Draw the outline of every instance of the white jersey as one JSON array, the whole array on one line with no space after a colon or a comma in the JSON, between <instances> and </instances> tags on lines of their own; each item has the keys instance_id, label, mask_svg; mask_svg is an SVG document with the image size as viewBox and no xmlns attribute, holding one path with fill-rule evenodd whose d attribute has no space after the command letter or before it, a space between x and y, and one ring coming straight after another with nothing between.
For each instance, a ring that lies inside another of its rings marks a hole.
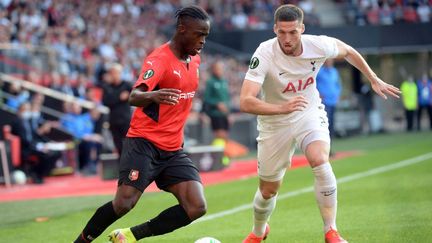
<instances>
[{"instance_id":1,"label":"white jersey","mask_svg":"<svg viewBox=\"0 0 432 243\"><path fill-rule=\"evenodd\" d=\"M267 41L261 43L253 55L245 79L262 84L261 95L261 99L267 103L276 104L281 104L296 96L303 95L308 102L306 109L302 111L299 111L284 115L258 115L258 125L266 123L271 124L288 124L296 121L305 115L313 108L321 104L321 100L316 85L316 77L319 70L327 58L337 57L338 50L335 38L326 36L302 35L301 39L303 51L301 55L295 57L284 54L279 45L276 37Z\"/></svg>"}]
</instances>

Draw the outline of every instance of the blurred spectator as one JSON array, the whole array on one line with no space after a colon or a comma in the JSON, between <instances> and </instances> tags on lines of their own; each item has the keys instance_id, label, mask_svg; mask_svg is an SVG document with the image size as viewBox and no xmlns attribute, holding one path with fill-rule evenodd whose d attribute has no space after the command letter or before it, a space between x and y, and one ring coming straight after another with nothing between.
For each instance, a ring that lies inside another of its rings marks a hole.
<instances>
[{"instance_id":1,"label":"blurred spectator","mask_svg":"<svg viewBox=\"0 0 432 243\"><path fill-rule=\"evenodd\" d=\"M231 17L231 22L235 29L246 29L246 28L248 24L248 17L243 11L240 4L239 4L235 6L235 11Z\"/></svg>"},{"instance_id":2,"label":"blurred spectator","mask_svg":"<svg viewBox=\"0 0 432 243\"><path fill-rule=\"evenodd\" d=\"M109 120L110 128L113 138L115 146L119 155L121 154L122 148L122 140L125 136L128 130L131 116L131 108L128 102L130 92L132 88L131 84L122 80L121 81L122 66L116 62L109 67L107 75L104 76L105 78L103 86L103 104L110 108Z\"/></svg>"},{"instance_id":3,"label":"blurred spectator","mask_svg":"<svg viewBox=\"0 0 432 243\"><path fill-rule=\"evenodd\" d=\"M60 89L59 91L65 94L72 96L74 96L73 81L71 76L69 75L61 75L62 85L61 83Z\"/></svg>"},{"instance_id":4,"label":"blurred spectator","mask_svg":"<svg viewBox=\"0 0 432 243\"><path fill-rule=\"evenodd\" d=\"M100 115L96 109L94 109L90 112L82 113L82 109L80 105L76 103L70 103L66 102L64 106L65 115L60 119L60 123L63 128L74 136L78 143L78 149L79 169L84 174L96 174L96 169L103 140L101 135L95 132L95 124L100 117Z\"/></svg>"},{"instance_id":5,"label":"blurred spectator","mask_svg":"<svg viewBox=\"0 0 432 243\"><path fill-rule=\"evenodd\" d=\"M87 97L91 84L90 86L89 81L85 74L79 74L77 78L76 84L75 87L72 88L74 96L85 100L91 100Z\"/></svg>"},{"instance_id":6,"label":"blurred spectator","mask_svg":"<svg viewBox=\"0 0 432 243\"><path fill-rule=\"evenodd\" d=\"M4 9L0 7L0 43L8 43L11 37L12 27L11 21L7 18L7 13ZM0 71L2 71L1 68Z\"/></svg>"},{"instance_id":7,"label":"blurred spectator","mask_svg":"<svg viewBox=\"0 0 432 243\"><path fill-rule=\"evenodd\" d=\"M49 88L50 88L57 91L61 92L62 88L62 82L63 84L61 77L59 73L54 71L50 75Z\"/></svg>"},{"instance_id":8,"label":"blurred spectator","mask_svg":"<svg viewBox=\"0 0 432 243\"><path fill-rule=\"evenodd\" d=\"M325 110L327 114L329 125L330 136L333 138L335 137L334 122L335 113L337 104L339 100L342 88L341 89L341 85L340 76L338 70L334 66L334 59L327 59L324 64L321 68L317 75L316 82L318 91L319 91L322 102L325 106Z\"/></svg>"},{"instance_id":9,"label":"blurred spectator","mask_svg":"<svg viewBox=\"0 0 432 243\"><path fill-rule=\"evenodd\" d=\"M224 147L228 139L229 121L228 117L230 112L230 98L228 82L224 77L223 73L224 69L224 65L221 61L217 61L212 64L211 69L211 76L206 82L206 84L203 101L203 110L209 117L211 121L211 126L214 136L214 140L213 144L218 143L216 144L221 145Z\"/></svg>"},{"instance_id":10,"label":"blurred spectator","mask_svg":"<svg viewBox=\"0 0 432 243\"><path fill-rule=\"evenodd\" d=\"M49 132L50 128L47 121L42 117L41 110L44 100L44 96L45 95L36 93L32 95L31 104L31 112L30 123L33 131L37 131L39 128L43 128L41 132L39 133L44 134L45 134ZM47 127L48 125L48 128L44 128Z\"/></svg>"},{"instance_id":11,"label":"blurred spectator","mask_svg":"<svg viewBox=\"0 0 432 243\"><path fill-rule=\"evenodd\" d=\"M431 14L431 6L424 2L421 2L417 9L417 13L419 17L420 22L425 23L430 22Z\"/></svg>"},{"instance_id":12,"label":"blurred spectator","mask_svg":"<svg viewBox=\"0 0 432 243\"><path fill-rule=\"evenodd\" d=\"M415 113L417 109L418 103L418 97L417 99L418 93L417 86L412 76L409 76L407 79L402 82L400 89L402 93L402 97L403 105L405 111L406 125L406 131L413 131L414 119Z\"/></svg>"},{"instance_id":13,"label":"blurred spectator","mask_svg":"<svg viewBox=\"0 0 432 243\"><path fill-rule=\"evenodd\" d=\"M418 89L418 103L417 124L417 128L420 132L421 128L421 122L423 110L426 110L428 114L429 120L429 124L431 131L432 129L432 83L427 74L425 72L417 83Z\"/></svg>"},{"instance_id":14,"label":"blurred spectator","mask_svg":"<svg viewBox=\"0 0 432 243\"><path fill-rule=\"evenodd\" d=\"M48 141L43 135L41 130L33 130L31 123L31 106L29 102L24 102L19 107L17 114L17 118L11 124L12 129L11 132L19 137L21 141L21 160L23 164L23 170L27 172L30 177L32 178L33 182L38 184L43 183L43 177L47 176L55 165L55 163L62 155L58 152L50 151L44 148L44 143Z\"/></svg>"},{"instance_id":15,"label":"blurred spectator","mask_svg":"<svg viewBox=\"0 0 432 243\"><path fill-rule=\"evenodd\" d=\"M405 22L412 23L418 22L418 16L416 11L414 7L412 6L407 6L403 8L403 18Z\"/></svg>"},{"instance_id":16,"label":"blurred spectator","mask_svg":"<svg viewBox=\"0 0 432 243\"><path fill-rule=\"evenodd\" d=\"M20 105L30 100L30 94L27 90L23 89L21 84L17 82L14 82L10 84L8 93L12 96L7 97L6 105L11 109L15 111L17 111Z\"/></svg>"}]
</instances>

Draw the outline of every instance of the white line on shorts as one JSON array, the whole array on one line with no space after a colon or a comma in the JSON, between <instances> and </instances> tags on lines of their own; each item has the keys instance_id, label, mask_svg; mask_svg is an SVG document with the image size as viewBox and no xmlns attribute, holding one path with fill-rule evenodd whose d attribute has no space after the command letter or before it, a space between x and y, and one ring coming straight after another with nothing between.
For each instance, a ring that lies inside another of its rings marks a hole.
<instances>
[{"instance_id":1,"label":"white line on shorts","mask_svg":"<svg viewBox=\"0 0 432 243\"><path fill-rule=\"evenodd\" d=\"M401 161L372 169L362 172L357 173L343 177L337 179L338 184L344 183L352 181L370 176L387 172L393 170L408 166L422 162L432 158L432 153L427 153L422 155ZM253 203L245 204L240 206L227 210L205 216L193 222L196 223L203 222L215 219L228 215L253 208ZM311 186L297 190L278 195L278 200L284 199L297 196L306 193L313 192L315 189Z\"/></svg>"}]
</instances>

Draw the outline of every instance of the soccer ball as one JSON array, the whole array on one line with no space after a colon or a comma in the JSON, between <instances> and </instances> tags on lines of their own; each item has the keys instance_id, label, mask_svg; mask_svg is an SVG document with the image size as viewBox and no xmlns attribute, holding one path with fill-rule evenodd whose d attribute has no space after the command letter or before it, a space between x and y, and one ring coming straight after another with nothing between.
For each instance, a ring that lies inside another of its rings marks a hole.
<instances>
[{"instance_id":1,"label":"soccer ball","mask_svg":"<svg viewBox=\"0 0 432 243\"><path fill-rule=\"evenodd\" d=\"M220 241L214 238L210 237L205 237L201 238L195 241L195 243L221 243Z\"/></svg>"},{"instance_id":2,"label":"soccer ball","mask_svg":"<svg viewBox=\"0 0 432 243\"><path fill-rule=\"evenodd\" d=\"M12 176L11 176L14 183L16 184L23 185L25 184L27 180L26 176L24 172L20 170L15 170L14 172L13 170Z\"/></svg>"}]
</instances>

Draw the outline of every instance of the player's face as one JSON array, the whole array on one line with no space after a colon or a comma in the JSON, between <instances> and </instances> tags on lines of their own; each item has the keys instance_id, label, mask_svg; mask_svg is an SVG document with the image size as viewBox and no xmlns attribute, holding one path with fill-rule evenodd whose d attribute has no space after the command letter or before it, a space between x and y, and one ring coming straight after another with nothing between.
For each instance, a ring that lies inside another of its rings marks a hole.
<instances>
[{"instance_id":1,"label":"player's face","mask_svg":"<svg viewBox=\"0 0 432 243\"><path fill-rule=\"evenodd\" d=\"M206 37L209 35L210 25L209 21L197 20L187 20L187 26L184 27L182 32L183 36L183 48L185 52L189 55L194 56L200 53L204 46Z\"/></svg>"},{"instance_id":2,"label":"player's face","mask_svg":"<svg viewBox=\"0 0 432 243\"><path fill-rule=\"evenodd\" d=\"M301 54L301 35L304 31L304 24L300 23L296 20L297 21L277 21L274 26L274 31L277 36L278 41L281 48L283 52L287 55L297 56Z\"/></svg>"}]
</instances>

